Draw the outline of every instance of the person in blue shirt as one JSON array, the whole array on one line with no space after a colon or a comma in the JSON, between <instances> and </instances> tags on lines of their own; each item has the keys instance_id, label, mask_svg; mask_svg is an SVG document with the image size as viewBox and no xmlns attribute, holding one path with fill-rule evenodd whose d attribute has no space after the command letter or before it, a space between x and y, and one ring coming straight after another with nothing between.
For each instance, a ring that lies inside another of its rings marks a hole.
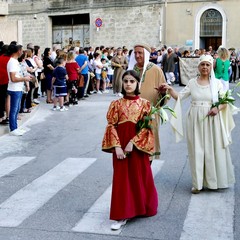
<instances>
[{"instance_id":1,"label":"person in blue shirt","mask_svg":"<svg viewBox=\"0 0 240 240\"><path fill-rule=\"evenodd\" d=\"M84 99L84 95L85 89L87 85L88 81L88 56L84 54L84 49L82 48L79 49L79 54L75 59L75 60L78 64L80 67L80 74L83 75L84 79L84 85L83 87L79 87L78 96L79 99Z\"/></svg>"}]
</instances>

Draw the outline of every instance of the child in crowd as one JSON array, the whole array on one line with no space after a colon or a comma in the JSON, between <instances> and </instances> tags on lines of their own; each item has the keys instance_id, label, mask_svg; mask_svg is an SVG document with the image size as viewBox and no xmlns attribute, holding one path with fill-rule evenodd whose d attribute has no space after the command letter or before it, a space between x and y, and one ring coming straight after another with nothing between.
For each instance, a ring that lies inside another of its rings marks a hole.
<instances>
[{"instance_id":1,"label":"child in crowd","mask_svg":"<svg viewBox=\"0 0 240 240\"><path fill-rule=\"evenodd\" d=\"M56 60L57 67L54 69L53 74L53 78L52 80L54 92L54 105L53 109L54 111L57 110L57 102L59 102L60 107L60 111L64 111L69 110L63 105L64 103L64 97L67 96L67 87L66 82L68 79L67 70L66 72L65 65L65 60L62 58L58 58L57 62Z\"/></svg>"},{"instance_id":2,"label":"child in crowd","mask_svg":"<svg viewBox=\"0 0 240 240\"><path fill-rule=\"evenodd\" d=\"M103 93L109 93L109 81L107 77L108 67L108 66L107 62L105 58L102 58L101 61L103 67L101 73L102 85Z\"/></svg>"},{"instance_id":3,"label":"child in crowd","mask_svg":"<svg viewBox=\"0 0 240 240\"><path fill-rule=\"evenodd\" d=\"M153 154L154 146L154 140L153 133L151 128L143 128L138 132L136 128L137 123L150 113L151 109L151 105L148 100L140 98L139 86L140 78L136 72L132 70L127 70L122 77L122 93L124 97L111 102L107 115L108 124L106 128L102 144L102 150L113 154L113 177L110 218L117 221L111 225L111 230L119 230L122 226L126 224L127 220L138 216L145 217L153 216L157 214L158 201L158 197L154 182L149 160L149 156Z\"/></svg>"},{"instance_id":4,"label":"child in crowd","mask_svg":"<svg viewBox=\"0 0 240 240\"><path fill-rule=\"evenodd\" d=\"M109 82L109 89L112 89L113 76L114 70L112 68L111 61L112 57L110 54L108 57L109 62L108 60L108 71L107 75Z\"/></svg>"}]
</instances>

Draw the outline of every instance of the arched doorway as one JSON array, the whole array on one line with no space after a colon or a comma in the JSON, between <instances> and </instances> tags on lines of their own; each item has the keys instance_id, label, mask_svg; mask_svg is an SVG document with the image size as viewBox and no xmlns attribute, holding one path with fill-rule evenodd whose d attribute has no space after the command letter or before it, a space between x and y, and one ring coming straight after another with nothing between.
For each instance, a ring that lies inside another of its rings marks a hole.
<instances>
[{"instance_id":1,"label":"arched doorway","mask_svg":"<svg viewBox=\"0 0 240 240\"><path fill-rule=\"evenodd\" d=\"M194 45L195 49L203 48L207 48L211 45L216 46L212 49L217 49L219 45L227 46L226 45L227 40L226 31L226 27L227 27L226 23L227 21L226 14L222 8L222 7L217 4L213 4L211 3L204 6L200 9L198 11L195 18L195 38ZM205 24L203 21L205 18Z\"/></svg>"},{"instance_id":2,"label":"arched doorway","mask_svg":"<svg viewBox=\"0 0 240 240\"><path fill-rule=\"evenodd\" d=\"M220 45L222 45L222 17L219 11L218 11L214 9L207 9L202 15L200 19L200 36L199 34L200 40L200 48L204 48L207 49L210 45L215 50L217 50Z\"/></svg>"}]
</instances>

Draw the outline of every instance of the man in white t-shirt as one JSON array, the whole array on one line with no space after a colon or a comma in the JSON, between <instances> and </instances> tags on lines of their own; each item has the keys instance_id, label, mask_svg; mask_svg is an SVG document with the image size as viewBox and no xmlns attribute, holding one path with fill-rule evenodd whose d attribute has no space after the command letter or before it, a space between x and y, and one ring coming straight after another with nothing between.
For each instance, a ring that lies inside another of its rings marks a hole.
<instances>
[{"instance_id":1,"label":"man in white t-shirt","mask_svg":"<svg viewBox=\"0 0 240 240\"><path fill-rule=\"evenodd\" d=\"M10 97L10 104L9 123L10 131L11 135L18 136L24 135L24 131L20 129L18 129L17 122L17 117L19 112L20 104L22 96L22 93L25 81L29 81L31 78L31 76L23 76L18 59L22 54L23 53L21 45L17 45L11 44L8 49L11 55L11 57L9 61L8 60L7 69L9 82L8 85L8 94Z\"/></svg>"}]
</instances>

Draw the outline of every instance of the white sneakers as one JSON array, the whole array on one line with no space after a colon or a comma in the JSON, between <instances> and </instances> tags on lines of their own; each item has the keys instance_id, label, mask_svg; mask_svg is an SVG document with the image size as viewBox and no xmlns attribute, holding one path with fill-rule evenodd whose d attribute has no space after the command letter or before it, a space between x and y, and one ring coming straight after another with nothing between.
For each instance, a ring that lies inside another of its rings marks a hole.
<instances>
[{"instance_id":1,"label":"white sneakers","mask_svg":"<svg viewBox=\"0 0 240 240\"><path fill-rule=\"evenodd\" d=\"M90 94L93 94L98 92L95 90L91 91L90 90Z\"/></svg>"},{"instance_id":2,"label":"white sneakers","mask_svg":"<svg viewBox=\"0 0 240 240\"><path fill-rule=\"evenodd\" d=\"M66 106L61 107L57 106L55 106L51 109L54 111L59 110L62 112L64 111L68 111L68 108L64 107Z\"/></svg>"},{"instance_id":3,"label":"white sneakers","mask_svg":"<svg viewBox=\"0 0 240 240\"><path fill-rule=\"evenodd\" d=\"M14 130L10 132L10 135L15 136L22 136L26 131L22 129L17 128L17 129Z\"/></svg>"},{"instance_id":4,"label":"white sneakers","mask_svg":"<svg viewBox=\"0 0 240 240\"><path fill-rule=\"evenodd\" d=\"M126 225L127 221L127 219L123 220L117 221L111 225L111 230L119 230L122 226Z\"/></svg>"},{"instance_id":5,"label":"white sneakers","mask_svg":"<svg viewBox=\"0 0 240 240\"><path fill-rule=\"evenodd\" d=\"M51 109L54 111L59 110L61 108L59 106L55 106Z\"/></svg>"},{"instance_id":6,"label":"white sneakers","mask_svg":"<svg viewBox=\"0 0 240 240\"><path fill-rule=\"evenodd\" d=\"M63 106L64 107L60 107L60 112L67 111L68 111L68 108L67 108Z\"/></svg>"},{"instance_id":7,"label":"white sneakers","mask_svg":"<svg viewBox=\"0 0 240 240\"><path fill-rule=\"evenodd\" d=\"M109 90L105 90L101 93L109 93Z\"/></svg>"},{"instance_id":8,"label":"white sneakers","mask_svg":"<svg viewBox=\"0 0 240 240\"><path fill-rule=\"evenodd\" d=\"M33 99L33 101L35 104L39 104L41 102L39 100L35 99Z\"/></svg>"}]
</instances>

